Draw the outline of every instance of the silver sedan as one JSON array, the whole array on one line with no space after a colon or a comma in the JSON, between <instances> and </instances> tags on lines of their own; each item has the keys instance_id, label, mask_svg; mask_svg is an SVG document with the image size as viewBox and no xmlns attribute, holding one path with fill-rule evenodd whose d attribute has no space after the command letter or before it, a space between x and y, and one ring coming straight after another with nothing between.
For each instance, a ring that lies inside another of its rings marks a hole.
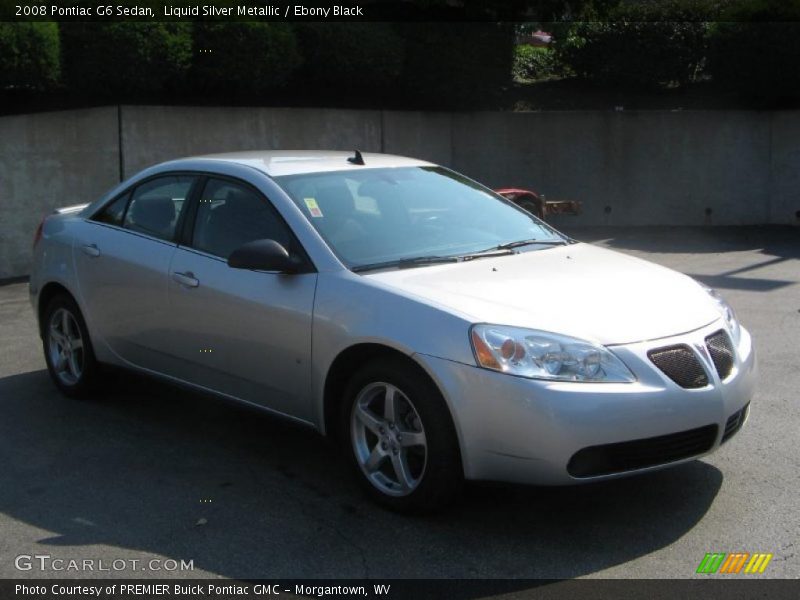
<instances>
[{"instance_id":1,"label":"silver sedan","mask_svg":"<svg viewBox=\"0 0 800 600\"><path fill-rule=\"evenodd\" d=\"M587 482L643 472L691 460L715 450L743 426L756 379L752 339L719 294L675 271L573 240L478 183L428 162L381 154L296 151L222 154L166 162L141 172L93 203L59 209L43 221L35 237L35 263L29 286L48 368L56 387L69 396L97 393L102 365L124 367L256 406L312 427L339 440L358 480L373 498L392 509L417 512L438 508L455 498L464 479L549 484Z\"/></svg>"}]
</instances>

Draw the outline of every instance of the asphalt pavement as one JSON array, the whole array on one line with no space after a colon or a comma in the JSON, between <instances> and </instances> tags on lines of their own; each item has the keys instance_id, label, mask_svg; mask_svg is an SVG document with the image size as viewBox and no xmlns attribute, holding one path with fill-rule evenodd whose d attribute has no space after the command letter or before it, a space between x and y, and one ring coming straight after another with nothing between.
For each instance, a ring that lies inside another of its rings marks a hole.
<instances>
[{"instance_id":1,"label":"asphalt pavement","mask_svg":"<svg viewBox=\"0 0 800 600\"><path fill-rule=\"evenodd\" d=\"M691 578L706 552L767 552L775 555L762 577L799 577L798 538L800 531L800 412L797 407L800 373L800 228L674 228L569 230L575 237L645 258L690 274L722 291L755 338L760 366L759 384L747 426L716 454L680 467L613 482L563 488L469 485L461 502L443 514L424 518L400 516L374 506L362 495L331 446L311 430L211 397L199 395L134 375L114 373L104 396L91 402L62 398L48 379L24 282L0 287L0 578L82 576L268 578L542 578L599 577ZM126 564L120 572L86 571L18 570L20 555L47 555L54 559ZM192 571L169 570L182 560L193 565Z\"/></svg>"}]
</instances>

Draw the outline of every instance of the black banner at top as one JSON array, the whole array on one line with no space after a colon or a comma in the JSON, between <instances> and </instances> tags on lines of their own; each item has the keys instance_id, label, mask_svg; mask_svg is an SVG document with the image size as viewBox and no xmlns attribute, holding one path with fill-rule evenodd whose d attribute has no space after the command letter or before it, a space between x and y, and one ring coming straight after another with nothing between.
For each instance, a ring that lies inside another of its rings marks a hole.
<instances>
[{"instance_id":1,"label":"black banner at top","mask_svg":"<svg viewBox=\"0 0 800 600\"><path fill-rule=\"evenodd\" d=\"M89 21L102 22L125 21L264 21L367 22L390 21L394 22L447 21L523 21L538 17L532 3L505 1L496 2L417 2L390 0L338 0L334 2L319 0L282 1L278 0L161 0L26 0L0 0L0 19L7 21Z\"/></svg>"},{"instance_id":2,"label":"black banner at top","mask_svg":"<svg viewBox=\"0 0 800 600\"><path fill-rule=\"evenodd\" d=\"M86 21L103 22L126 21L152 22L209 21L250 21L381 22L568 22L574 20L613 20L613 10L602 16L592 9L588 0L277 0L0 0L0 21L12 22L41 21ZM719 20L791 21L800 19L800 1L788 0L773 11L767 8L755 14L735 12L736 6L747 0L710 1L693 3L682 9L670 8L677 6L672 0L651 0L638 16L627 15L626 20L714 21ZM664 4L663 11L657 8L660 3Z\"/></svg>"}]
</instances>

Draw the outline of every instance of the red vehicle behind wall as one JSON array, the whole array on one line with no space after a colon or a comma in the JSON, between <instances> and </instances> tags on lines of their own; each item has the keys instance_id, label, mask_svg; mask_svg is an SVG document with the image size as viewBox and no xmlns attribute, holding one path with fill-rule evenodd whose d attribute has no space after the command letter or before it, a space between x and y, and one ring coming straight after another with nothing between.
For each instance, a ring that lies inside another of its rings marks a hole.
<instances>
[{"instance_id":1,"label":"red vehicle behind wall","mask_svg":"<svg viewBox=\"0 0 800 600\"><path fill-rule=\"evenodd\" d=\"M560 214L579 215L582 211L582 202L578 201L558 200L547 200L544 195L540 195L533 191L517 188L501 188L494 191L510 200L525 210L544 220L546 219L547 215Z\"/></svg>"}]
</instances>

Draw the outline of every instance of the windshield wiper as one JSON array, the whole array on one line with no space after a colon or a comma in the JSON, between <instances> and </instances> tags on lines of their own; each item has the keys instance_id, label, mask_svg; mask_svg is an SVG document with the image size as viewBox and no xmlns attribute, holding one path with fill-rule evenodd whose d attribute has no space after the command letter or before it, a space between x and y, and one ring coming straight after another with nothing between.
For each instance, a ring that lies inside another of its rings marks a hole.
<instances>
[{"instance_id":1,"label":"windshield wiper","mask_svg":"<svg viewBox=\"0 0 800 600\"><path fill-rule=\"evenodd\" d=\"M480 251L463 255L433 256L424 256L358 265L351 268L352 272L360 272L390 268L410 268L428 265L446 263L465 262L481 258L489 258L515 254L511 250L516 247L533 244L548 245L556 245L567 244L566 240L523 240L499 245Z\"/></svg>"},{"instance_id":2,"label":"windshield wiper","mask_svg":"<svg viewBox=\"0 0 800 600\"><path fill-rule=\"evenodd\" d=\"M360 272L385 268L412 268L417 266L421 266L434 264L458 262L463 259L458 256L422 256L395 260L354 266L351 270L354 272Z\"/></svg>"},{"instance_id":3,"label":"windshield wiper","mask_svg":"<svg viewBox=\"0 0 800 600\"><path fill-rule=\"evenodd\" d=\"M468 254L462 255L460 258L465 261L468 261L481 258L488 258L511 255L516 254L516 253L507 248L500 249L496 247L493 247L488 249Z\"/></svg>"},{"instance_id":4,"label":"windshield wiper","mask_svg":"<svg viewBox=\"0 0 800 600\"><path fill-rule=\"evenodd\" d=\"M569 242L561 239L555 240L550 240L528 239L501 244L489 249L490 250L505 250L530 245L565 245Z\"/></svg>"}]
</instances>

